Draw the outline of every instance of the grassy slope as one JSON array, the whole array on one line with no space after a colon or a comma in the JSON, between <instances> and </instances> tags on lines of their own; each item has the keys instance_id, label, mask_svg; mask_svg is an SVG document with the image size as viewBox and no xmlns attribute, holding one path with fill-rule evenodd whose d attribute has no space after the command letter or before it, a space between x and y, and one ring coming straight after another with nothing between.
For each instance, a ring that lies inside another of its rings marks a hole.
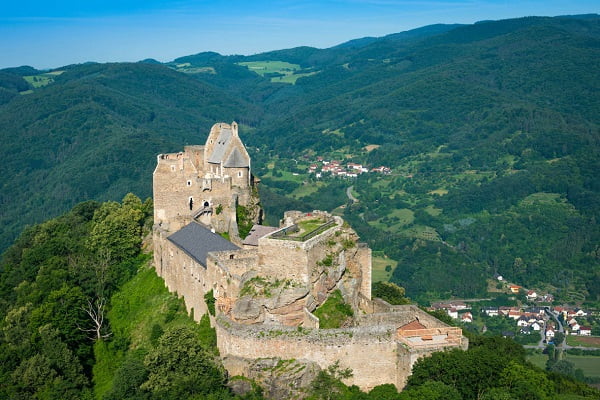
<instances>
[{"instance_id":1,"label":"grassy slope","mask_svg":"<svg viewBox=\"0 0 600 400\"><path fill-rule=\"evenodd\" d=\"M97 399L101 399L103 394L111 388L115 372L123 362L129 352L138 352L144 354L155 345L152 342L152 333L157 324L164 332L168 327L186 325L197 331L200 337L204 337L203 332L204 327L196 323L187 314L182 300L177 298L175 294L169 293L162 280L156 274L153 268L146 265L141 265L136 276L122 287L111 299L112 309L108 315L108 319L114 335L109 342L97 342L95 346L95 353L96 361L93 372L94 390Z\"/></svg>"}]
</instances>

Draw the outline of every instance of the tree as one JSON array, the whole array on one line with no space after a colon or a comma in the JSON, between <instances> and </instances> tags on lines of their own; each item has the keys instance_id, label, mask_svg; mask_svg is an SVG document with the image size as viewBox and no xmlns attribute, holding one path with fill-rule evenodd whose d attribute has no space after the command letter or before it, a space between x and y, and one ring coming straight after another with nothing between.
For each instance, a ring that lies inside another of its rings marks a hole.
<instances>
[{"instance_id":1,"label":"tree","mask_svg":"<svg viewBox=\"0 0 600 400\"><path fill-rule=\"evenodd\" d=\"M64 399L78 399L85 398L88 394L84 389L88 383L80 363L73 353L61 339L58 331L49 325L45 325L39 328L39 342L36 343L38 352L31 357L23 359L19 366L12 372L12 385L17 393L33 398Z\"/></svg>"},{"instance_id":2,"label":"tree","mask_svg":"<svg viewBox=\"0 0 600 400\"><path fill-rule=\"evenodd\" d=\"M405 297L405 289L393 283L389 282L383 282L379 281L374 283L373 286L372 297L378 297L386 301L390 304L395 305L409 304L410 300Z\"/></svg>"},{"instance_id":3,"label":"tree","mask_svg":"<svg viewBox=\"0 0 600 400\"><path fill-rule=\"evenodd\" d=\"M143 362L148 372L148 379L141 387L150 391L156 396L170 399L187 398L194 395L208 394L222 387L225 381L224 369L215 362L211 353L200 344L200 339L188 326L179 326L168 329L160 338L158 346L147 354Z\"/></svg>"},{"instance_id":4,"label":"tree","mask_svg":"<svg viewBox=\"0 0 600 400\"><path fill-rule=\"evenodd\" d=\"M400 395L396 388L393 384L384 384L374 387L368 394L368 400L397 400L401 399Z\"/></svg>"},{"instance_id":5,"label":"tree","mask_svg":"<svg viewBox=\"0 0 600 400\"><path fill-rule=\"evenodd\" d=\"M89 243L92 249L96 251L107 248L110 259L120 261L136 255L139 251L140 245L142 240L141 235L141 228L145 217L140 199L131 194L125 196L122 206L116 202L109 202L103 203L99 209L95 212L92 222L92 226Z\"/></svg>"},{"instance_id":6,"label":"tree","mask_svg":"<svg viewBox=\"0 0 600 400\"><path fill-rule=\"evenodd\" d=\"M556 330L553 341L556 346L560 345L563 342L565 337L564 333L557 331Z\"/></svg>"},{"instance_id":7,"label":"tree","mask_svg":"<svg viewBox=\"0 0 600 400\"><path fill-rule=\"evenodd\" d=\"M546 376L543 371L529 368L514 361L511 361L502 372L500 377L499 384L507 389L515 398L522 399L535 399L542 400L549 399L553 391L553 386Z\"/></svg>"},{"instance_id":8,"label":"tree","mask_svg":"<svg viewBox=\"0 0 600 400\"><path fill-rule=\"evenodd\" d=\"M329 400L342 399L344 395L348 394L349 388L341 380L352 377L352 371L349 369L341 369L339 365L339 361L337 361L325 370L321 370L312 383L311 390L311 394L307 399L314 400Z\"/></svg>"},{"instance_id":9,"label":"tree","mask_svg":"<svg viewBox=\"0 0 600 400\"><path fill-rule=\"evenodd\" d=\"M109 332L107 333L105 332L106 328L104 321L105 317L105 313L106 301L104 298L99 298L94 301L88 299L87 306L83 308L87 315L90 317L93 327L87 329L81 328L83 331L93 333L91 339L98 340L109 337L112 334Z\"/></svg>"},{"instance_id":10,"label":"tree","mask_svg":"<svg viewBox=\"0 0 600 400\"><path fill-rule=\"evenodd\" d=\"M109 400L132 399L141 400L149 397L147 392L145 392L141 389L141 385L147 380L148 374L143 361L143 357L136 353L131 353L125 360L115 373L112 387L104 396L103 400Z\"/></svg>"},{"instance_id":11,"label":"tree","mask_svg":"<svg viewBox=\"0 0 600 400\"><path fill-rule=\"evenodd\" d=\"M430 380L428 380L421 385L409 389L402 392L398 398L400 400L461 400L462 398L457 389L444 383Z\"/></svg>"}]
</instances>

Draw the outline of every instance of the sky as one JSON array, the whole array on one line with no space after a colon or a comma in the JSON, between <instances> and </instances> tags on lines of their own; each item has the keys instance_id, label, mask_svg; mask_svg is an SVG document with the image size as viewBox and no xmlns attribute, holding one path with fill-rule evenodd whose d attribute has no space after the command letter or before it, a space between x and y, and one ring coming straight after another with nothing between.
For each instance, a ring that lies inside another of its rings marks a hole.
<instances>
[{"instance_id":1,"label":"sky","mask_svg":"<svg viewBox=\"0 0 600 400\"><path fill-rule=\"evenodd\" d=\"M41 69L55 68L66 65L87 62L133 62L148 58L164 62L180 57L206 51L214 51L224 55L238 54L249 55L273 50L304 46L327 48L349 40L369 36L377 37L438 23L472 23L483 20L494 20L527 16L547 16L600 13L600 1L596 0L366 0L283 0L275 1L253 0L72 0L4 0L0 12L0 68L28 65Z\"/></svg>"}]
</instances>

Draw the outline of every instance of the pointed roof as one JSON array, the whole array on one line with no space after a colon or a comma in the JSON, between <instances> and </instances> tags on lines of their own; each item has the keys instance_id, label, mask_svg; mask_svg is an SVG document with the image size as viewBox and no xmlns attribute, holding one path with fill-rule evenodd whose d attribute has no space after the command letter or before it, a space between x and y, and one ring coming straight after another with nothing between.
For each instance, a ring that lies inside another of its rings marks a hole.
<instances>
[{"instance_id":1,"label":"pointed roof","mask_svg":"<svg viewBox=\"0 0 600 400\"><path fill-rule=\"evenodd\" d=\"M211 154L210 155L208 161L210 163L221 163L224 157L232 136L232 132L231 128L227 127L222 127L216 143Z\"/></svg>"},{"instance_id":2,"label":"pointed roof","mask_svg":"<svg viewBox=\"0 0 600 400\"><path fill-rule=\"evenodd\" d=\"M227 159L223 165L224 167L235 168L249 167L249 161L247 157L243 156L237 148L234 148Z\"/></svg>"}]
</instances>

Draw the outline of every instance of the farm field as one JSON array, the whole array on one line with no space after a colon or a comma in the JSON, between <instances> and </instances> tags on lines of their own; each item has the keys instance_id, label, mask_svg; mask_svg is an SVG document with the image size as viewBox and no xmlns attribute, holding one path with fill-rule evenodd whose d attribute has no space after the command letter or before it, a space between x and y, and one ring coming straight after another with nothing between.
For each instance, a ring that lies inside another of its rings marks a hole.
<instances>
[{"instance_id":1,"label":"farm field","mask_svg":"<svg viewBox=\"0 0 600 400\"><path fill-rule=\"evenodd\" d=\"M298 78L315 74L317 72L312 72L297 74L294 73L301 69L300 65L281 61L266 61L239 62L238 65L245 66L250 70L264 77L270 77L272 82L278 82L294 84Z\"/></svg>"},{"instance_id":2,"label":"farm field","mask_svg":"<svg viewBox=\"0 0 600 400\"><path fill-rule=\"evenodd\" d=\"M373 254L372 259L372 282L377 282L379 281L388 282L394 270L397 266L397 261L393 260L382 255L377 255ZM392 268L388 271L385 270L388 265Z\"/></svg>"},{"instance_id":3,"label":"farm field","mask_svg":"<svg viewBox=\"0 0 600 400\"><path fill-rule=\"evenodd\" d=\"M578 336L570 335L566 337L567 344L571 346L594 347L600 348L600 337L596 337L590 336L587 337L583 336ZM598 361L600 362L600 358Z\"/></svg>"},{"instance_id":4,"label":"farm field","mask_svg":"<svg viewBox=\"0 0 600 400\"><path fill-rule=\"evenodd\" d=\"M587 356L569 355L567 354L565 359L573 364L576 369L581 369L586 377L600 377L600 357L596 356ZM527 356L527 360L541 369L545 369L548 356L544 354L536 353Z\"/></svg>"},{"instance_id":5,"label":"farm field","mask_svg":"<svg viewBox=\"0 0 600 400\"><path fill-rule=\"evenodd\" d=\"M54 78L59 75L65 71L54 71L46 73L37 75L26 76L22 77L35 88L43 87L54 82Z\"/></svg>"},{"instance_id":6,"label":"farm field","mask_svg":"<svg viewBox=\"0 0 600 400\"><path fill-rule=\"evenodd\" d=\"M300 198L306 196L307 196L318 191L318 190L327 185L323 182L312 182L304 184L303 184L290 193L291 196L295 198Z\"/></svg>"},{"instance_id":7,"label":"farm field","mask_svg":"<svg viewBox=\"0 0 600 400\"><path fill-rule=\"evenodd\" d=\"M373 226L379 229L392 231L395 232L399 231L403 227L412 224L414 220L414 212L409 209L397 209L394 210L384 217L369 223Z\"/></svg>"},{"instance_id":8,"label":"farm field","mask_svg":"<svg viewBox=\"0 0 600 400\"><path fill-rule=\"evenodd\" d=\"M600 357L596 356L585 356L571 355L567 355L566 359L574 364L575 368L582 370L585 376L590 377L600 377Z\"/></svg>"}]
</instances>

